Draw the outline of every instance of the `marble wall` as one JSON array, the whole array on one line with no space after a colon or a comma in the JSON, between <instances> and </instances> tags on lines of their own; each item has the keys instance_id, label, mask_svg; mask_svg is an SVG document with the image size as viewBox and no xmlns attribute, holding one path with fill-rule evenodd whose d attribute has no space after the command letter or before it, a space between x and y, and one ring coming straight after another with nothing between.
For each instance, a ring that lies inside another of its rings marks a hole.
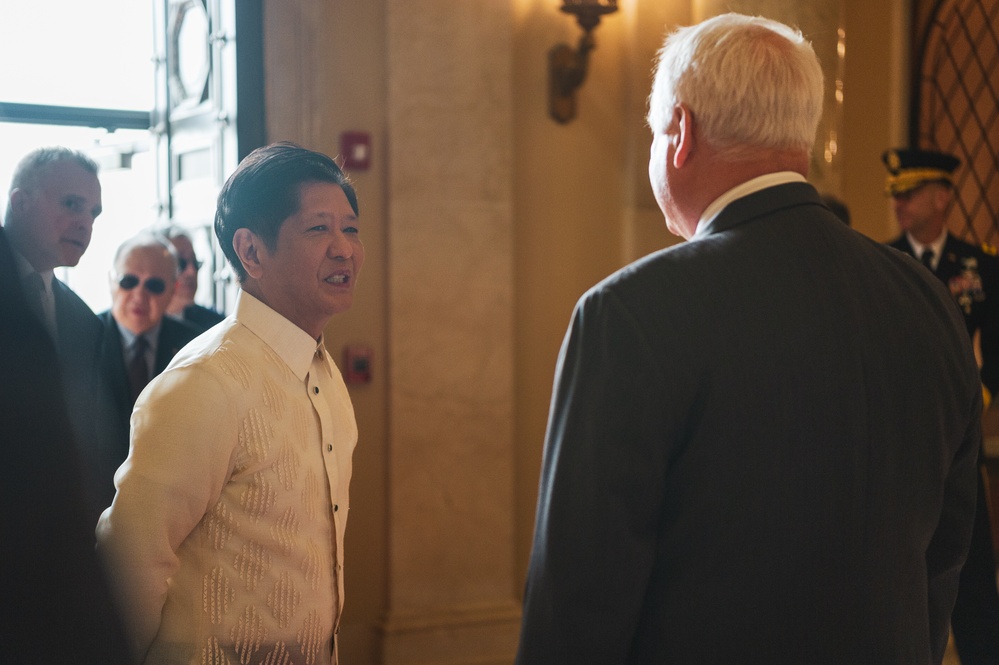
<instances>
[{"instance_id":1,"label":"marble wall","mask_svg":"<svg viewBox=\"0 0 999 665\"><path fill-rule=\"evenodd\" d=\"M383 656L386 664L437 662L511 662L519 624L519 607L513 591L513 279L512 213L511 10L505 3L432 1L395 0L387 3L389 170L389 308L392 313L389 337L390 454L389 459L389 600Z\"/></svg>"}]
</instances>

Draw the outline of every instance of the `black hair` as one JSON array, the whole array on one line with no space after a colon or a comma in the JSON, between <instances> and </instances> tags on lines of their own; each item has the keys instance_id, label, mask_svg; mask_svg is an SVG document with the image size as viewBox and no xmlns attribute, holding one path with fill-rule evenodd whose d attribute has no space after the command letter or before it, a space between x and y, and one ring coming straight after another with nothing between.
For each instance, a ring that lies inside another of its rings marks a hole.
<instances>
[{"instance_id":1,"label":"black hair","mask_svg":"<svg viewBox=\"0 0 999 665\"><path fill-rule=\"evenodd\" d=\"M275 249L278 235L283 222L299 210L301 186L308 183L322 182L335 184L342 189L355 214L359 214L355 190L346 175L329 156L288 142L280 142L256 149L244 158L227 181L219 194L214 224L216 236L225 255L241 283L247 276L232 244L237 229L246 228L258 235L269 249Z\"/></svg>"}]
</instances>

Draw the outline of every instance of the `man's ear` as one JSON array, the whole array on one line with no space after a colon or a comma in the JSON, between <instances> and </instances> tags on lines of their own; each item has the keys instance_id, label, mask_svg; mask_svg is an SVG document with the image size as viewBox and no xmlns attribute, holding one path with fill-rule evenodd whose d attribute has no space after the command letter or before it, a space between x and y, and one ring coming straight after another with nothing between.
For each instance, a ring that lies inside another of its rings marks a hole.
<instances>
[{"instance_id":1,"label":"man's ear","mask_svg":"<svg viewBox=\"0 0 999 665\"><path fill-rule=\"evenodd\" d=\"M23 211L24 205L26 204L28 195L26 191L20 188L16 188L10 192L9 199L9 203L12 211L19 212Z\"/></svg>"},{"instance_id":2,"label":"man's ear","mask_svg":"<svg viewBox=\"0 0 999 665\"><path fill-rule=\"evenodd\" d=\"M254 279L259 279L263 272L260 257L261 252L266 250L260 237L247 228L236 229L233 239L233 247L247 275Z\"/></svg>"},{"instance_id":3,"label":"man's ear","mask_svg":"<svg viewBox=\"0 0 999 665\"><path fill-rule=\"evenodd\" d=\"M694 139L694 131L693 126L694 120L690 109L683 104L678 104L674 107L673 118L673 123L677 128L677 146L673 157L674 167L678 169L683 167L689 157L695 148Z\"/></svg>"}]
</instances>

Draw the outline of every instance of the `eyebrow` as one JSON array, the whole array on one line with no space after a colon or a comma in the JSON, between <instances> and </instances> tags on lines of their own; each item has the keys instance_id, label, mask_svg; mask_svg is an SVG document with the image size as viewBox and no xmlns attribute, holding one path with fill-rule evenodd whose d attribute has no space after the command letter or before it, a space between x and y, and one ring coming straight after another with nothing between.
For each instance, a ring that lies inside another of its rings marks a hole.
<instances>
[{"instance_id":1,"label":"eyebrow","mask_svg":"<svg viewBox=\"0 0 999 665\"><path fill-rule=\"evenodd\" d=\"M325 211L320 211L314 215L313 219L319 218L322 219L333 219L338 218L347 221L357 221L360 217L352 212L351 213L339 216Z\"/></svg>"},{"instance_id":2,"label":"eyebrow","mask_svg":"<svg viewBox=\"0 0 999 665\"><path fill-rule=\"evenodd\" d=\"M69 200L75 203L81 203L85 204L87 200L86 196L73 193L68 193L63 196L63 200ZM103 211L102 204L99 204L90 209L94 217L99 216Z\"/></svg>"}]
</instances>

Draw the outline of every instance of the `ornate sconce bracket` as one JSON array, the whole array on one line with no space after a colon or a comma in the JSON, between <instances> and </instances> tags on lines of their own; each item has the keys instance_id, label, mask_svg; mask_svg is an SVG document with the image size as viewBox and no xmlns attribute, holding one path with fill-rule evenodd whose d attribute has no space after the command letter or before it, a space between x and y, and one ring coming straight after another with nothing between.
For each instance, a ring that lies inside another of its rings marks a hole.
<instances>
[{"instance_id":1,"label":"ornate sconce bracket","mask_svg":"<svg viewBox=\"0 0 999 665\"><path fill-rule=\"evenodd\" d=\"M589 55L596 45L592 33L601 20L602 16L617 11L617 0L564 0L561 11L575 15L578 23L584 31L576 48L563 43L555 45L548 53L549 77L549 112L552 118L562 124L569 123L576 115L576 92L586 78L588 66Z\"/></svg>"}]
</instances>

